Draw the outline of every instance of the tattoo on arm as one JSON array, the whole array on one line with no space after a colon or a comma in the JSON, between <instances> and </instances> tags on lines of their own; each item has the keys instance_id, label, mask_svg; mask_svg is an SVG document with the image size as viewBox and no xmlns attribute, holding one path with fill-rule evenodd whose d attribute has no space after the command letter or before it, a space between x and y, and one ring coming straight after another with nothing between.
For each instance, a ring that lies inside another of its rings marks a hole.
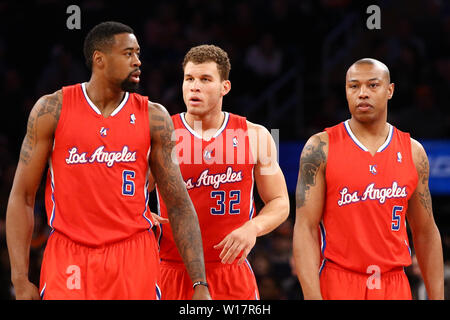
<instances>
[{"instance_id":1,"label":"tattoo on arm","mask_svg":"<svg viewBox=\"0 0 450 320\"><path fill-rule=\"evenodd\" d=\"M321 165L325 163L326 159L324 148L327 144L318 137L314 143L306 145L301 155L300 160L300 166L297 184L296 197L296 207L299 208L305 204L306 196L307 191L309 190L311 186L315 186L317 174Z\"/></svg>"},{"instance_id":2,"label":"tattoo on arm","mask_svg":"<svg viewBox=\"0 0 450 320\"><path fill-rule=\"evenodd\" d=\"M418 165L419 182L418 183L422 184L424 187L423 192L418 192L418 194L420 202L427 211L430 217L431 216L433 215L432 210L432 202L431 195L429 189L428 183L429 175L429 163L427 158L424 154L420 159L420 163Z\"/></svg>"},{"instance_id":3,"label":"tattoo on arm","mask_svg":"<svg viewBox=\"0 0 450 320\"><path fill-rule=\"evenodd\" d=\"M205 279L203 251L201 235L197 217L177 164L172 161L172 151L176 145L172 140L173 126L170 116L165 117L157 115L151 115L151 136L159 138L158 144L160 144L154 155L151 155L151 170L166 205L174 238L179 252L186 266L188 272L192 280L201 279ZM156 150L152 149L152 153Z\"/></svg>"},{"instance_id":4,"label":"tattoo on arm","mask_svg":"<svg viewBox=\"0 0 450 320\"><path fill-rule=\"evenodd\" d=\"M62 91L60 90L51 95L45 96L40 99L30 113L28 120L26 134L21 147L20 156L19 160L25 164L28 164L32 156L34 147L35 147L37 140L37 122L39 118L47 114L49 114L53 116L55 120L55 128L60 116L62 105Z\"/></svg>"},{"instance_id":5,"label":"tattoo on arm","mask_svg":"<svg viewBox=\"0 0 450 320\"><path fill-rule=\"evenodd\" d=\"M36 140L36 130L35 126L36 118L33 111L32 111L29 116L27 126L27 131L21 147L20 156L19 160L25 164L28 164L31 158L32 153Z\"/></svg>"}]
</instances>

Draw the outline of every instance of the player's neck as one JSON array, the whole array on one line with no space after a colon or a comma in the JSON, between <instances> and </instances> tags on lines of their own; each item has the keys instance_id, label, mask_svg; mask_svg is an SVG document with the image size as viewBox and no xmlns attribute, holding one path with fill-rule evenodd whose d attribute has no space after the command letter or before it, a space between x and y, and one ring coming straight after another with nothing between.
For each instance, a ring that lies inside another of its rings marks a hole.
<instances>
[{"instance_id":1,"label":"player's neck","mask_svg":"<svg viewBox=\"0 0 450 320\"><path fill-rule=\"evenodd\" d=\"M358 140L374 155L378 149L386 140L389 134L390 125L385 121L375 121L367 123L360 122L353 118L349 119L349 125L351 130Z\"/></svg>"},{"instance_id":2,"label":"player's neck","mask_svg":"<svg viewBox=\"0 0 450 320\"><path fill-rule=\"evenodd\" d=\"M188 125L198 134L204 138L202 139L209 140L222 126L225 118L225 114L222 110L218 110L214 112L209 112L205 114L199 115L194 114L187 112L185 115L185 119Z\"/></svg>"},{"instance_id":3,"label":"player's neck","mask_svg":"<svg viewBox=\"0 0 450 320\"><path fill-rule=\"evenodd\" d=\"M105 82L98 79L93 76L86 84L86 90L88 95L90 99L100 111L104 116L109 114L113 112L123 99L125 92L118 88L114 88L109 85Z\"/></svg>"},{"instance_id":4,"label":"player's neck","mask_svg":"<svg viewBox=\"0 0 450 320\"><path fill-rule=\"evenodd\" d=\"M352 117L349 121L349 125L353 132L357 137L367 138L367 139L380 137L381 136L385 136L388 134L389 128L388 122L384 120L382 121L378 121L366 122L368 123L358 121Z\"/></svg>"}]
</instances>

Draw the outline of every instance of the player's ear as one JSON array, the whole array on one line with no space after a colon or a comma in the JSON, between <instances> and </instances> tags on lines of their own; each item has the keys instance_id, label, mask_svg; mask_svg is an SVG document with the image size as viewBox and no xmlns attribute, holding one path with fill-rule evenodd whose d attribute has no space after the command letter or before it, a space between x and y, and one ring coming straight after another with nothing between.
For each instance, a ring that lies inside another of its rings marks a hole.
<instances>
[{"instance_id":1,"label":"player's ear","mask_svg":"<svg viewBox=\"0 0 450 320\"><path fill-rule=\"evenodd\" d=\"M96 66L101 69L104 67L105 63L105 55L101 52L97 50L95 50L92 57L92 64Z\"/></svg>"},{"instance_id":2,"label":"player's ear","mask_svg":"<svg viewBox=\"0 0 450 320\"><path fill-rule=\"evenodd\" d=\"M394 83L390 83L388 89L388 99L390 100L392 98L394 91L395 85Z\"/></svg>"},{"instance_id":3,"label":"player's ear","mask_svg":"<svg viewBox=\"0 0 450 320\"><path fill-rule=\"evenodd\" d=\"M231 82L229 80L225 80L223 81L222 82L222 91L221 89L222 96L225 96L231 89Z\"/></svg>"}]
</instances>

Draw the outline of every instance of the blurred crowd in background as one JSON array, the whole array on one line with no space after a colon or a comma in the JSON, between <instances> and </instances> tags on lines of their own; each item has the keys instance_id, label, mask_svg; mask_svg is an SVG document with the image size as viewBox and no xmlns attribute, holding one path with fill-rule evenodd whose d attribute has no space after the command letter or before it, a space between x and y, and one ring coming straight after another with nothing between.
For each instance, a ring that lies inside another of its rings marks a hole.
<instances>
[{"instance_id":1,"label":"blurred crowd in background","mask_svg":"<svg viewBox=\"0 0 450 320\"><path fill-rule=\"evenodd\" d=\"M390 69L395 88L394 98L389 102L389 122L418 139L450 140L450 2L437 0L396 1L308 0L269 0L223 1L191 0L181 1L153 0L146 3L137 1L115 2L96 0L78 1L81 12L81 30L69 30L66 26L68 2L46 0L25 2L0 2L0 99L2 106L0 123L0 299L10 299L15 296L10 281L9 263L5 235L5 220L6 208L29 112L38 98L68 85L89 80L89 72L84 63L82 48L84 36L97 23L113 19L128 24L134 29L141 47L142 72L140 93L165 106L171 114L185 111L181 93L182 75L181 63L184 55L191 46L206 43L218 44L229 53L232 67L230 77L233 89L224 100L224 110L246 116L250 121L280 130L280 141L299 141L300 147L309 136L349 117L344 90L345 73L348 66L359 58L372 57L383 61ZM288 220L270 234L259 239L249 258L258 281L261 299L302 299L301 290L292 263L292 236L295 213L294 195L291 193L291 214ZM45 211L42 185L37 194L35 212L35 230L31 244L30 279L38 285L42 255L49 232ZM432 196L435 216L444 244L444 259L450 268L450 195ZM415 299L426 298L416 264L406 269L411 282ZM377 3L381 9L381 29L370 30L367 26L367 5Z\"/></svg>"}]
</instances>

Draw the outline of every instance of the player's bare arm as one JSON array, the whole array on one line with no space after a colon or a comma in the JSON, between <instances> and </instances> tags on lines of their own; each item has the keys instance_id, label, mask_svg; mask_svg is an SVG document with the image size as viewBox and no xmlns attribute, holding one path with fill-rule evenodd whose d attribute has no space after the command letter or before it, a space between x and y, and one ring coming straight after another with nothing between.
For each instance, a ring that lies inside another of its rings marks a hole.
<instances>
[{"instance_id":1,"label":"player's bare arm","mask_svg":"<svg viewBox=\"0 0 450 320\"><path fill-rule=\"evenodd\" d=\"M157 185L162 198L167 207L169 219L173 232L174 239L192 282L201 281L206 281L201 234L197 216L187 191L178 165L172 161L172 151L175 146L172 136L174 131L172 121L167 111L161 105L149 103L149 110L151 142L152 147L150 157L150 166L153 177ZM205 286L197 286L193 297L202 298L210 298L208 291ZM195 295L199 290L204 290L199 297Z\"/></svg>"},{"instance_id":2,"label":"player's bare arm","mask_svg":"<svg viewBox=\"0 0 450 320\"><path fill-rule=\"evenodd\" d=\"M314 136L311 139L305 146L301 154L297 187L296 192L296 208L300 208L304 206L306 202L307 195L316 184L317 176L320 170L320 169L325 170L325 165L327 157L325 148L327 148L327 135L322 133Z\"/></svg>"},{"instance_id":3,"label":"player's bare arm","mask_svg":"<svg viewBox=\"0 0 450 320\"><path fill-rule=\"evenodd\" d=\"M247 121L249 132L251 151L255 160L254 176L258 192L262 201L264 202L264 206L255 218L251 219L243 225L226 236L215 248L222 250L219 256L222 260L222 263L233 263L236 258L241 254L238 264L244 263L245 259L255 244L257 237L267 234L273 230L286 220L289 214L289 199L285 179L277 160L277 152L274 140L266 128Z\"/></svg>"},{"instance_id":4,"label":"player's bare arm","mask_svg":"<svg viewBox=\"0 0 450 320\"><path fill-rule=\"evenodd\" d=\"M26 134L21 147L20 156L8 203L6 219L6 234L11 267L11 279L14 286L17 299L39 299L38 289L28 280L30 245L34 223L34 209L35 195L42 177L43 172L51 152L53 141L54 132L59 119L62 105L62 92L58 91L52 94L41 97L36 103L29 115Z\"/></svg>"},{"instance_id":5,"label":"player's bare arm","mask_svg":"<svg viewBox=\"0 0 450 320\"><path fill-rule=\"evenodd\" d=\"M418 174L418 184L416 189L410 199L408 205L407 219L411 229L414 247L427 291L428 295L430 299L444 299L444 282L443 259L441 239L439 231L434 220L432 208L432 200L428 185L429 175L429 162L425 151L422 145L413 139L411 141L413 158Z\"/></svg>"},{"instance_id":6,"label":"player's bare arm","mask_svg":"<svg viewBox=\"0 0 450 320\"><path fill-rule=\"evenodd\" d=\"M160 225L161 224L165 224L169 222L169 220L157 214L158 213L151 212L155 225L156 226ZM155 188L155 182L152 174L150 172L149 177L149 182L148 189L149 193L153 191Z\"/></svg>"},{"instance_id":7,"label":"player's bare arm","mask_svg":"<svg viewBox=\"0 0 450 320\"><path fill-rule=\"evenodd\" d=\"M296 272L302 287L303 293L305 299L322 299L319 280L320 254L320 247L317 230L321 219L325 198L326 183L325 180L325 174L328 151L328 135L324 131L313 136L308 140L303 149L300 158L299 170L296 194L296 219L294 227L293 242L293 250Z\"/></svg>"}]
</instances>

